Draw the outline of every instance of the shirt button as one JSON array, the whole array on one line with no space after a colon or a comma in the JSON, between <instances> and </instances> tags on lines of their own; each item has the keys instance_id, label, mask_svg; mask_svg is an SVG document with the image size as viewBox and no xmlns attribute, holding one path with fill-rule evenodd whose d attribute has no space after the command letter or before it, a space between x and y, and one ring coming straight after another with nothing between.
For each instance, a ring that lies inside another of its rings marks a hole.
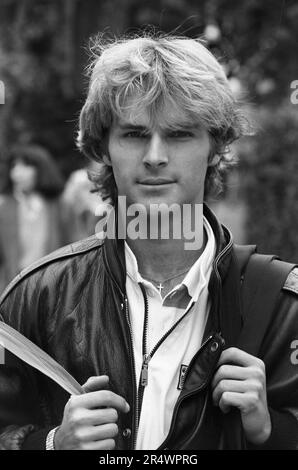
<instances>
[{"instance_id":1,"label":"shirt button","mask_svg":"<svg viewBox=\"0 0 298 470\"><path fill-rule=\"evenodd\" d=\"M122 434L124 438L130 438L131 434L131 429L129 428L127 428L123 430Z\"/></svg>"},{"instance_id":2,"label":"shirt button","mask_svg":"<svg viewBox=\"0 0 298 470\"><path fill-rule=\"evenodd\" d=\"M210 348L211 352L216 352L219 346L218 342L216 341L214 341L211 345L211 346Z\"/></svg>"}]
</instances>

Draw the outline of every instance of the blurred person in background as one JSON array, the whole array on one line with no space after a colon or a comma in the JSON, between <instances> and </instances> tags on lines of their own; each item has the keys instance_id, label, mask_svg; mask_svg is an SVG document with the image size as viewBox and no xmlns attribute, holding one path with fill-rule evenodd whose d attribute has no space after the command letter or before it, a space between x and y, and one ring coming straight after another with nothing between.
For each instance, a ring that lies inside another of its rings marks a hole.
<instances>
[{"instance_id":1,"label":"blurred person in background","mask_svg":"<svg viewBox=\"0 0 298 470\"><path fill-rule=\"evenodd\" d=\"M63 177L48 151L40 146L31 144L23 146L16 146L12 148L9 157L8 185L4 194L0 198L0 291L1 293L10 280L21 270L40 258L65 244L68 240L61 216L61 207L59 198L64 186Z\"/></svg>"},{"instance_id":2,"label":"blurred person in background","mask_svg":"<svg viewBox=\"0 0 298 470\"><path fill-rule=\"evenodd\" d=\"M96 226L97 220L104 212L107 206L96 189L92 181L97 176L101 169L101 164L91 164L88 168L84 168L76 170L70 174L69 178L66 183L62 196L63 210L65 222L68 227L69 238L69 242L77 241L85 238L94 235Z\"/></svg>"}]
</instances>

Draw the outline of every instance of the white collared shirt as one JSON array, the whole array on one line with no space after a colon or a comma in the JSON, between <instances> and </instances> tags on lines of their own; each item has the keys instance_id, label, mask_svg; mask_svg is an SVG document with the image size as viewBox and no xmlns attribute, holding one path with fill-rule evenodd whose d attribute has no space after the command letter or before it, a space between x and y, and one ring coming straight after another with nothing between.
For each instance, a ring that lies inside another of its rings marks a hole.
<instances>
[{"instance_id":1,"label":"white collared shirt","mask_svg":"<svg viewBox=\"0 0 298 470\"><path fill-rule=\"evenodd\" d=\"M141 289L138 283L142 283L146 290L148 301L148 330L147 339L149 353L163 336L190 307L189 312L186 316L160 346L151 359L148 366L148 383L144 390L142 405L137 436L136 449L150 450L157 449L165 439L169 431L174 407L180 393L184 373L192 358L200 347L209 312L208 287L216 247L214 234L206 218L204 216L204 226L207 236L207 241L204 251L188 272L181 284L179 284L163 299L155 286L140 275L136 258L129 246L125 242L125 253L127 274L126 279L126 288L128 300L130 319L132 328L134 356L136 368L136 381L138 386L142 364L142 344L144 320L144 301Z\"/></svg>"}]
</instances>

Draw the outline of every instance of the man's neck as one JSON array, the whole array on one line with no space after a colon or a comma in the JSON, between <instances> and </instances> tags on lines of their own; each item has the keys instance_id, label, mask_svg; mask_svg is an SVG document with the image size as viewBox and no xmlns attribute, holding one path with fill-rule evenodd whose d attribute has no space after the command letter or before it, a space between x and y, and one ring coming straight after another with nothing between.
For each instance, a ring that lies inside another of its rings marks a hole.
<instances>
[{"instance_id":1,"label":"man's neck","mask_svg":"<svg viewBox=\"0 0 298 470\"><path fill-rule=\"evenodd\" d=\"M207 242L207 236L204 230L203 242L202 246L196 250L185 250L185 240L181 239L162 240L138 239L134 240L128 239L126 240L130 248L133 252L137 259L139 272L145 277L159 281L162 281L178 273L187 271L195 262L203 252Z\"/></svg>"},{"instance_id":2,"label":"man's neck","mask_svg":"<svg viewBox=\"0 0 298 470\"><path fill-rule=\"evenodd\" d=\"M143 218L139 218L134 215L127 215L126 207L120 204L118 208L118 222L126 231L126 241L136 257L138 264L139 270L145 277L159 281L169 278L175 274L187 271L201 255L204 250L207 241L207 237L203 228L204 223L203 210L203 204L188 204L180 206L180 210L166 211L159 213L160 205L151 212L151 206ZM140 234L140 227L142 236L135 236L137 226Z\"/></svg>"}]
</instances>

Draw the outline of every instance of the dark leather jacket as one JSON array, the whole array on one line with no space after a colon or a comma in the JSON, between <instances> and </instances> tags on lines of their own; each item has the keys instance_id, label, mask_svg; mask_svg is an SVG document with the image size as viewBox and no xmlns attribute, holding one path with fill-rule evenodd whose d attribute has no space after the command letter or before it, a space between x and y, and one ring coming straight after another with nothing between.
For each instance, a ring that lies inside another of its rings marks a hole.
<instances>
[{"instance_id":1,"label":"dark leather jacket","mask_svg":"<svg viewBox=\"0 0 298 470\"><path fill-rule=\"evenodd\" d=\"M29 338L52 356L82 384L91 376L109 374L111 390L125 398L131 406L131 412L119 416L119 434L116 441L116 449L130 449L134 447L137 417L137 391L133 353L125 286L126 273L123 241L102 240L92 237L57 251L23 272L11 284L2 297L0 312L3 320ZM218 223L214 215L205 206L205 212L216 236L217 252L209 285L211 308L202 346L192 359L188 369L183 388L175 406L169 434L159 449L215 449L252 447L244 440L238 411L223 416L219 409L212 405L210 383L223 348L236 345L243 323L240 290L240 275L229 231ZM0 448L44 449L46 436L49 430L61 423L64 407L69 397L59 386L6 351L5 364L0 367ZM266 363L268 399L273 426L271 436L263 448L296 448L298 440L298 366L291 361L291 342L298 338L298 276L292 271L280 295L274 319L267 328L258 355Z\"/></svg>"}]
</instances>

